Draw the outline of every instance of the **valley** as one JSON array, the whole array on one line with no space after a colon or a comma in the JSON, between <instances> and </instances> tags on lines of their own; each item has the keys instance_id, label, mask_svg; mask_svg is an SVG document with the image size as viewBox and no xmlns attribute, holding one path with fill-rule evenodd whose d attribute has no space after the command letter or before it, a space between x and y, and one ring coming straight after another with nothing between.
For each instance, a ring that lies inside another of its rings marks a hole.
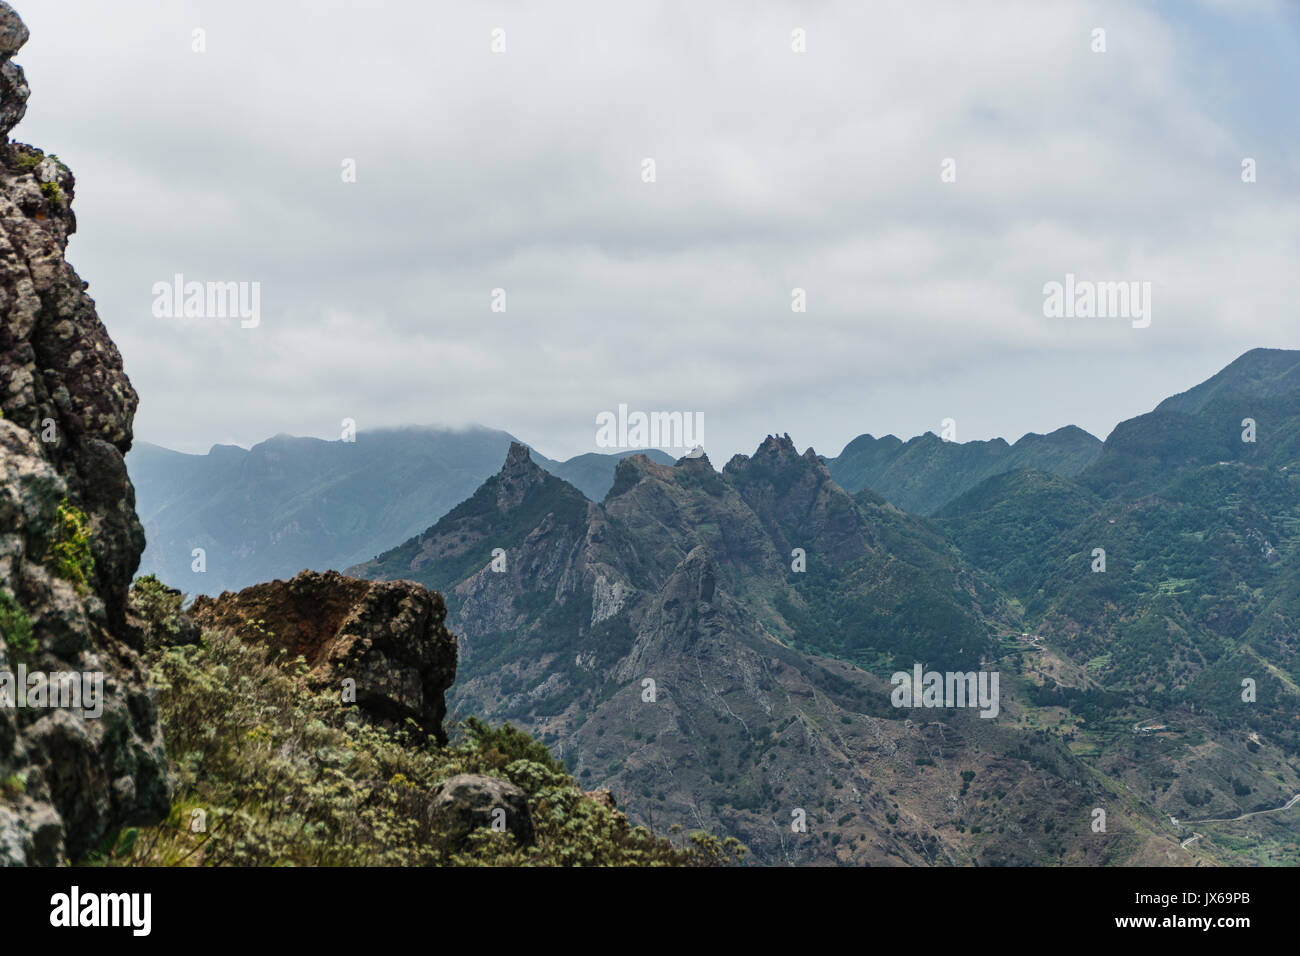
<instances>
[{"instance_id":1,"label":"valley","mask_svg":"<svg viewBox=\"0 0 1300 956\"><path fill-rule=\"evenodd\" d=\"M500 469L434 522L342 571L373 580L413 580L443 594L460 647L458 678L448 693L449 720L472 714L515 724L540 738L585 787L609 787L639 824L707 829L745 842L754 862L877 865L1221 864L1239 860L1300 862L1300 826L1289 798L1300 789L1300 389L1295 388L1300 353L1256 350L1191 391L1117 427L1103 444L1072 427L1006 444L858 438L836 459L797 449L789 436L768 436L752 456L736 455L719 470L703 453L678 459L591 456L582 489L513 439ZM921 669L963 677L987 696L983 707L896 707L897 674ZM372 495L397 504L422 482L371 469ZM277 469L293 475L302 440L281 440ZM1260 422L1260 440L1243 443L1239 423L1248 412ZM1258 689L1252 701L1241 699L1246 679ZM1104 831L1092 828L1097 809L1106 810ZM142 515L156 513L142 489Z\"/></svg>"}]
</instances>

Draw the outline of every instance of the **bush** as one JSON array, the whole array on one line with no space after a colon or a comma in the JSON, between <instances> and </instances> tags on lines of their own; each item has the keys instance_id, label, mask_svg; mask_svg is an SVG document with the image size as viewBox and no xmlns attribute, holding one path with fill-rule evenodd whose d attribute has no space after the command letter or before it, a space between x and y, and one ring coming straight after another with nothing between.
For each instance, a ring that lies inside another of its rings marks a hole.
<instances>
[{"instance_id":1,"label":"bush","mask_svg":"<svg viewBox=\"0 0 1300 956\"><path fill-rule=\"evenodd\" d=\"M13 663L29 661L37 652L37 643L32 634L31 622L27 614L11 595L0 590L0 637L4 640Z\"/></svg>"},{"instance_id":2,"label":"bush","mask_svg":"<svg viewBox=\"0 0 1300 956\"><path fill-rule=\"evenodd\" d=\"M197 626L190 622L183 610L186 595L164 584L154 575L146 575L135 579L132 584L129 596L130 607L144 622L149 646L165 645L188 642L182 639L188 632L197 636Z\"/></svg>"},{"instance_id":3,"label":"bush","mask_svg":"<svg viewBox=\"0 0 1300 956\"><path fill-rule=\"evenodd\" d=\"M630 824L625 816L588 797L542 744L510 725L494 728L473 717L457 729L449 746L441 747L414 728L393 731L369 723L355 707L342 706L336 693L307 690L303 658L268 660L267 649L222 631L208 631L198 644L157 651L151 666L165 738L177 781L177 797L168 820L128 838L113 833L89 862L117 865L721 865L741 858L739 843L693 832L681 846ZM507 778L525 791L536 836L535 846L521 847L512 835L485 828L473 832L464 848L451 853L427 820L431 793L443 781L461 772Z\"/></svg>"},{"instance_id":4,"label":"bush","mask_svg":"<svg viewBox=\"0 0 1300 956\"><path fill-rule=\"evenodd\" d=\"M64 499L58 506L55 531L52 542L52 551L57 575L74 583L79 592L84 591L93 573L94 563L90 548L90 530L87 515Z\"/></svg>"}]
</instances>

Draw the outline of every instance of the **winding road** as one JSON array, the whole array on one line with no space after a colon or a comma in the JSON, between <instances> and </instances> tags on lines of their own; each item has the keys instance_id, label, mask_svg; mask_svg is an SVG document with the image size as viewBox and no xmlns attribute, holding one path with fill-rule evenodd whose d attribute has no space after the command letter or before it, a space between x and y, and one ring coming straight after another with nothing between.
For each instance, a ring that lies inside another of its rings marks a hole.
<instances>
[{"instance_id":1,"label":"winding road","mask_svg":"<svg viewBox=\"0 0 1300 956\"><path fill-rule=\"evenodd\" d=\"M1300 802L1300 794L1296 794L1283 805L1273 808L1245 813L1235 818L1205 819L1183 821L1184 825L1237 822L1254 816L1288 810Z\"/></svg>"}]
</instances>

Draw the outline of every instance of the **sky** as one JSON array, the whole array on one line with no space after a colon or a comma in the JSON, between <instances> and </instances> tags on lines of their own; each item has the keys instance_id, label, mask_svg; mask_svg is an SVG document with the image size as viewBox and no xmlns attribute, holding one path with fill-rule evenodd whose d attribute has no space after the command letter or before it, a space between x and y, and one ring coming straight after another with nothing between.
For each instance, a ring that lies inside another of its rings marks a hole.
<instances>
[{"instance_id":1,"label":"sky","mask_svg":"<svg viewBox=\"0 0 1300 956\"><path fill-rule=\"evenodd\" d=\"M778 432L830 456L859 434L913 436L954 420L957 440L1018 437L1074 423L1098 435L1206 378L1251 347L1300 348L1295 288L1300 251L1300 4L1278 0L903 2L332 2L328 0L13 0L33 36L17 57L32 88L27 115L11 136L57 154L75 172L78 231L68 247L140 395L136 438L191 453L286 433L338 439L345 418L361 430L406 424L481 425L507 430L553 459L595 450L599 413L627 409L702 414L705 449L716 466ZM1151 283L1149 326L1122 316L1046 316L1044 286L1070 274L1083 281ZM159 315L157 285L183 281L258 284L257 325L221 316ZM1244 159L1254 159L1255 182L1242 182Z\"/></svg>"}]
</instances>

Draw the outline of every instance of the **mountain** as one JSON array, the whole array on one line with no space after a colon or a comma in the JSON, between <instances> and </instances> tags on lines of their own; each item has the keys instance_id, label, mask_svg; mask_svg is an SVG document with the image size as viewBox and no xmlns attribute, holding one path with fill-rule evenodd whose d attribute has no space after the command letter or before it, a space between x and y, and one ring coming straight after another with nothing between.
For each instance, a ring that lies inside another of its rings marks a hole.
<instances>
[{"instance_id":1,"label":"mountain","mask_svg":"<svg viewBox=\"0 0 1300 956\"><path fill-rule=\"evenodd\" d=\"M1248 351L1210 378L1189 390L1166 399L1157 406L1156 411L1200 412L1213 398L1226 394L1234 394L1249 398L1272 398L1281 397L1300 389L1300 351L1261 348Z\"/></svg>"},{"instance_id":2,"label":"mountain","mask_svg":"<svg viewBox=\"0 0 1300 956\"><path fill-rule=\"evenodd\" d=\"M972 569L932 525L865 492L853 497L832 481L825 464L811 449L799 455L788 436L769 436L752 456L735 456L719 474L705 457L663 466L636 455L619 463L610 493L598 504L539 468L522 445L512 445L502 470L431 528L348 573L377 580L410 579L442 591L463 653L448 707L514 721L548 742L584 786L610 787L640 823L697 825L742 840L758 863L930 864L1167 861L1177 849L1148 814L1118 821L1110 834L1088 839L1089 808L1117 798L1056 736L1029 732L1015 673L1003 666L999 721L965 711L901 710L891 705L891 674L919 663L938 670L979 670L1006 653L1004 620L1013 613L986 577Z\"/></svg>"},{"instance_id":3,"label":"mountain","mask_svg":"<svg viewBox=\"0 0 1300 956\"><path fill-rule=\"evenodd\" d=\"M348 570L371 581L412 581L443 594L460 650L456 683L447 691L448 716L510 721L542 739L583 789L611 789L635 823L703 829L746 843L753 862L903 865L1297 863L1300 851L1290 800L1300 781L1300 389L1289 388L1293 353L1257 350L1176 401L1120 424L1103 444L1074 427L1006 442L943 443L937 437L858 439L836 460L797 450L789 436L772 436L717 471L707 457L665 461L639 454L551 463L499 432L485 435L506 460L454 504ZM337 465L343 444L280 437L249 452L218 447L191 492L219 497L234 485L255 531L267 498L300 496L327 546L342 526L336 479L371 513L369 485L420 487L447 457L402 458L420 444L384 432L401 450L360 445L367 461L396 460L394 467L355 473ZM991 698L901 707L895 684L914 669L999 683ZM377 539L376 520L357 522Z\"/></svg>"},{"instance_id":4,"label":"mountain","mask_svg":"<svg viewBox=\"0 0 1300 956\"><path fill-rule=\"evenodd\" d=\"M278 435L247 450L234 446L215 446L205 455L185 454L140 442L126 458L147 540L140 568L192 593L213 594L305 570L338 569L362 560L425 527L471 493L494 470L513 439L504 432L482 428L460 430L412 427L358 432L353 443ZM542 458L543 466L571 481L590 497L602 498L612 484L615 462L632 451L609 455L587 454L561 463ZM204 549L204 572L193 571L195 548ZM672 462L663 452L651 451L657 461Z\"/></svg>"},{"instance_id":5,"label":"mountain","mask_svg":"<svg viewBox=\"0 0 1300 956\"><path fill-rule=\"evenodd\" d=\"M1162 403L1153 411L1121 423L1109 434L1095 462L1077 476L1080 482L1100 494L1116 499L1152 493L1182 471L1231 463L1260 468L1294 470L1300 463L1300 385L1295 377L1300 366L1300 351L1258 350L1247 353L1202 385Z\"/></svg>"},{"instance_id":6,"label":"mountain","mask_svg":"<svg viewBox=\"0 0 1300 956\"><path fill-rule=\"evenodd\" d=\"M929 432L904 442L892 435L879 438L863 434L849 443L838 457L825 460L832 479L852 493L869 488L904 510L920 514L931 514L988 477L1029 467L1065 477L1075 476L1095 460L1103 445L1097 438L1074 426L1066 426L1046 435L1028 434L1012 445L1001 439L960 443L943 440Z\"/></svg>"},{"instance_id":7,"label":"mountain","mask_svg":"<svg viewBox=\"0 0 1300 956\"><path fill-rule=\"evenodd\" d=\"M937 525L971 563L984 570L1024 613L1022 627L1044 646L1043 663L1053 674L1034 698L1038 704L1065 707L1079 718L1076 744L1095 768L1148 796L1161 811L1181 820L1226 819L1283 805L1300 787L1300 522L1300 386L1293 377L1300 353L1256 349L1201 385L1114 429L1096 462L1072 480L1025 470L987 480L938 512ZM1296 820L1280 813L1224 835L1256 862L1297 861ZM1242 441L1246 416L1258 420L1256 442ZM1117 715L1128 710L1136 718L1131 731ZM1160 727L1159 732L1138 732L1138 726Z\"/></svg>"},{"instance_id":8,"label":"mountain","mask_svg":"<svg viewBox=\"0 0 1300 956\"><path fill-rule=\"evenodd\" d=\"M735 456L719 473L703 458L662 466L635 455L618 464L610 492L598 503L537 467L523 446L513 446L501 471L438 523L352 572L380 580L410 578L446 593L450 620L463 639L462 669L448 706L517 722L549 743L581 782L630 796L634 816L646 822L700 825L745 841L759 863L1296 863L1300 848L1290 801L1300 785L1300 460L1300 391L1287 391L1286 357L1258 351L1229 366L1239 387L1209 389L1184 409L1162 407L1120 425L1102 445L1076 428L1006 443L943 444L936 437L861 439L836 461L797 451L788 436L769 436L752 456ZM916 664L942 672L998 673L1001 693L996 718L953 706L919 711L894 707L891 676ZM876 486L848 492L835 477L852 459L935 507L933 518L909 514ZM1256 442L1242 441L1245 417L1257 420ZM1105 832L1088 825L1098 809L1108 812ZM810 823L806 834L790 830L800 812Z\"/></svg>"}]
</instances>

